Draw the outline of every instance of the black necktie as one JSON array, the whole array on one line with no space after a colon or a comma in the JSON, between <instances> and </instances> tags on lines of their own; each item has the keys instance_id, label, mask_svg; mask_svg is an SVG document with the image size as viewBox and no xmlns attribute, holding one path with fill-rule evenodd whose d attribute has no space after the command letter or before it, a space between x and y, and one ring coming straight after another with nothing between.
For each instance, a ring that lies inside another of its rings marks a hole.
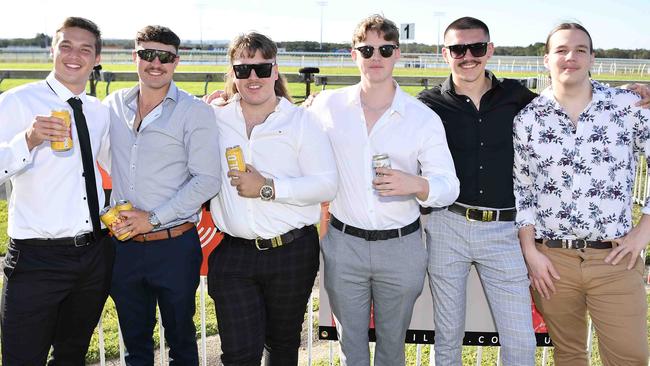
<instances>
[{"instance_id":1,"label":"black necktie","mask_svg":"<svg viewBox=\"0 0 650 366\"><path fill-rule=\"evenodd\" d=\"M74 118L77 131L83 166L88 206L93 228L93 233L96 240L101 239L101 229L99 215L99 207L94 169L94 161L92 151L90 136L85 117L83 113L81 100L77 98L71 98L67 101L73 109Z\"/></svg>"}]
</instances>

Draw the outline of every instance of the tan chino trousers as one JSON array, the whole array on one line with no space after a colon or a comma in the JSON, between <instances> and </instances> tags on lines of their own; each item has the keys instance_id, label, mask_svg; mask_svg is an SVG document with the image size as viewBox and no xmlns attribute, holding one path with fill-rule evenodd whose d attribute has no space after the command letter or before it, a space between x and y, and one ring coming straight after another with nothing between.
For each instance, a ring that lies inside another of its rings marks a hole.
<instances>
[{"instance_id":1,"label":"tan chino trousers","mask_svg":"<svg viewBox=\"0 0 650 366\"><path fill-rule=\"evenodd\" d=\"M629 256L615 266L605 263L604 259L611 250L587 248L583 250L552 248L537 243L537 248L549 258L560 275L560 280L554 280L556 291L547 301L534 291L534 301L545 320L552 340L555 346L554 360L556 366L587 366L587 311L591 317L596 331L601 359L604 366L648 366L647 302L643 279L643 263L640 257L632 270L626 270Z\"/></svg>"}]
</instances>

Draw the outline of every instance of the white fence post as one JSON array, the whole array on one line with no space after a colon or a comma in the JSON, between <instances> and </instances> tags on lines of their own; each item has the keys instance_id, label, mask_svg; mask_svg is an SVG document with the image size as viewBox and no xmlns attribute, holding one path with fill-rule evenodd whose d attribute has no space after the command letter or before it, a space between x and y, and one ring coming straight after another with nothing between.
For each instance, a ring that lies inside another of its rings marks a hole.
<instances>
[{"instance_id":1,"label":"white fence post","mask_svg":"<svg viewBox=\"0 0 650 366\"><path fill-rule=\"evenodd\" d=\"M207 366L207 358L206 321L206 301L205 297L206 277L201 275L200 280L200 289L199 287L200 295L200 311L201 327L200 331L201 335L201 343L202 365Z\"/></svg>"}]
</instances>

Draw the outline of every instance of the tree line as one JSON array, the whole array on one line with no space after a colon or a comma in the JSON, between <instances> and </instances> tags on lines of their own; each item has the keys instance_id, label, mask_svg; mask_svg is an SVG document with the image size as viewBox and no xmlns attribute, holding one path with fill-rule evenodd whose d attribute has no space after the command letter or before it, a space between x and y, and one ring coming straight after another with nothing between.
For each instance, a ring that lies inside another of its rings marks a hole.
<instances>
[{"instance_id":1,"label":"tree line","mask_svg":"<svg viewBox=\"0 0 650 366\"><path fill-rule=\"evenodd\" d=\"M347 53L350 49L350 43L333 43L329 42L321 44L314 41L277 42L278 47L289 52L338 52ZM544 52L544 43L537 42L526 46L495 46L495 55L512 56L542 56ZM646 49L599 49L595 50L597 58L646 59L650 59L650 50ZM51 37L40 32L33 38L0 39L0 48L13 47L35 47L48 48L51 43ZM400 47L404 53L435 53L437 49L435 45L431 45L419 43L402 43ZM194 49L201 48L207 50L227 47L226 43L213 44L206 42L200 45L195 42L182 42L181 47L185 49ZM133 40L113 39L105 39L103 43L105 48L133 48Z\"/></svg>"}]
</instances>

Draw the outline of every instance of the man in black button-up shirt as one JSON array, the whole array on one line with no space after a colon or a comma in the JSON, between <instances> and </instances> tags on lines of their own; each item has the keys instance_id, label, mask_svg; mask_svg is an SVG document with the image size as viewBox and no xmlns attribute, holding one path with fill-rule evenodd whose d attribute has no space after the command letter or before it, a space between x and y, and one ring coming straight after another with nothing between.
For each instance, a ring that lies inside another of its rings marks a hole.
<instances>
[{"instance_id":1,"label":"man in black button-up shirt","mask_svg":"<svg viewBox=\"0 0 650 366\"><path fill-rule=\"evenodd\" d=\"M514 208L514 197L512 187L513 147L512 140L512 123L514 116L537 95L513 79L498 80L489 70L483 70L486 83L491 83L491 87L480 97L480 105L478 109L472 98L460 90L456 91L451 75L443 84L432 89L423 91L418 98L437 113L443 121L447 138L454 160L457 176L462 183L458 202L473 206L500 208Z\"/></svg>"},{"instance_id":2,"label":"man in black button-up shirt","mask_svg":"<svg viewBox=\"0 0 650 366\"><path fill-rule=\"evenodd\" d=\"M512 137L512 124L515 115L536 96L516 81L506 79L500 81L484 67L494 51L487 26L478 19L466 17L454 21L445 31L443 56L450 66L453 74L441 85L423 92L417 97L441 117L460 183L460 194L457 201L446 210L436 211L431 214L426 228L429 244L429 274L434 306L436 365L461 365L461 349L464 331L466 285L470 267L474 262L480 275L496 324L502 349L501 356L504 365L535 365L535 342L530 305L529 283L526 268L518 241L513 212L514 202L512 173L514 156Z\"/></svg>"}]
</instances>

